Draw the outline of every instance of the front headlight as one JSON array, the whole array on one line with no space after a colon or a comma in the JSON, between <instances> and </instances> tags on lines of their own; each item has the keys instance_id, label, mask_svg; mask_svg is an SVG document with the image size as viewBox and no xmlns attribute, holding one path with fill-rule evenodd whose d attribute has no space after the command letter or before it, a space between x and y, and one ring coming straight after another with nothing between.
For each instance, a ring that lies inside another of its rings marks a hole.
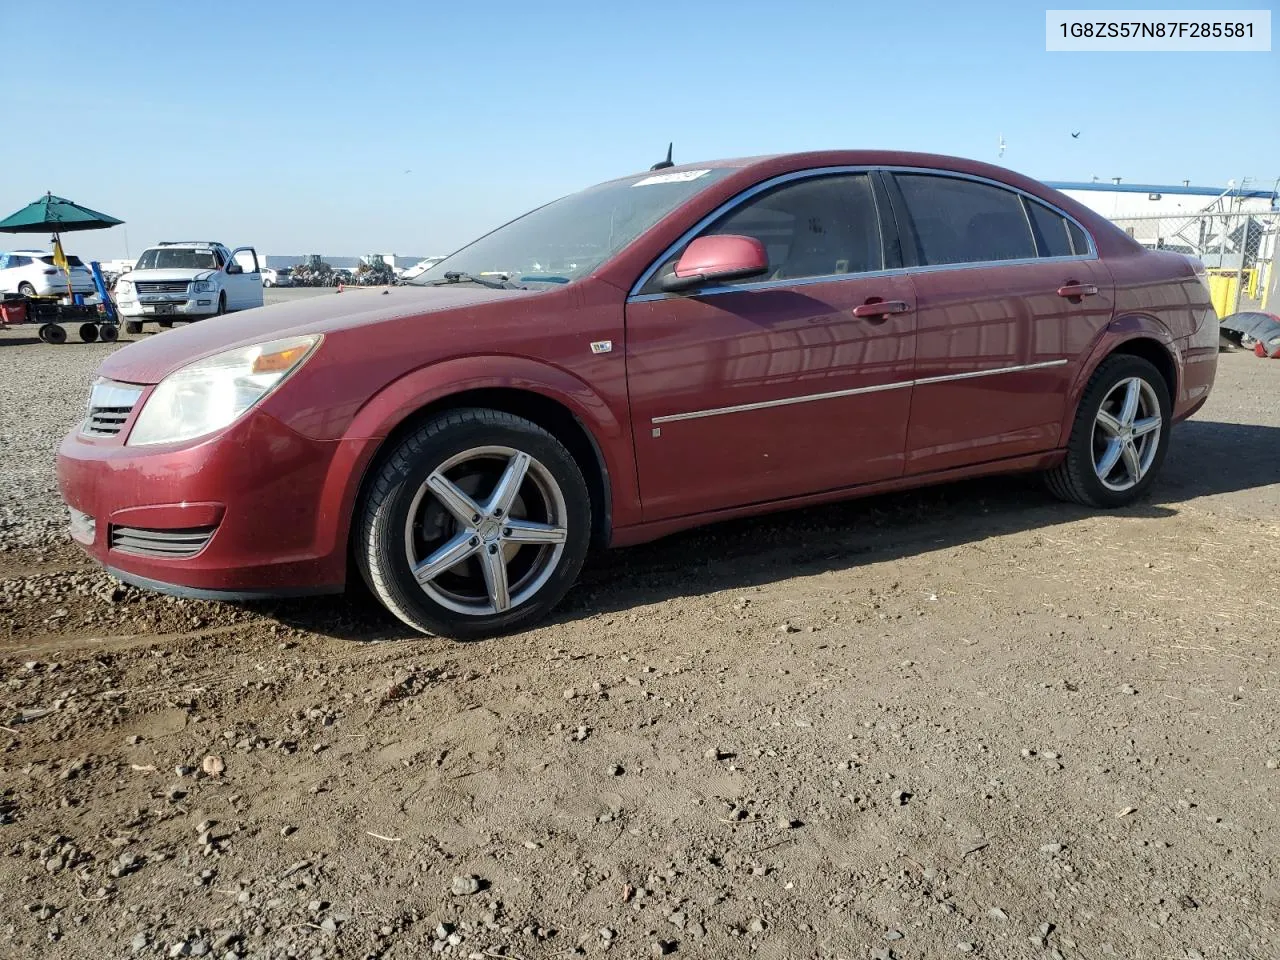
<instances>
[{"instance_id":1,"label":"front headlight","mask_svg":"<svg viewBox=\"0 0 1280 960\"><path fill-rule=\"evenodd\" d=\"M177 442L206 435L229 425L263 399L308 358L323 339L320 335L277 340L233 350L197 361L170 374L153 391L146 401L127 440L129 446Z\"/></svg>"},{"instance_id":2,"label":"front headlight","mask_svg":"<svg viewBox=\"0 0 1280 960\"><path fill-rule=\"evenodd\" d=\"M210 281L197 281L193 283L193 291L199 293L212 292L215 288L215 284Z\"/></svg>"},{"instance_id":3,"label":"front headlight","mask_svg":"<svg viewBox=\"0 0 1280 960\"><path fill-rule=\"evenodd\" d=\"M123 280L119 280L116 285L115 289L118 294L128 294L132 292L133 286L132 281Z\"/></svg>"}]
</instances>

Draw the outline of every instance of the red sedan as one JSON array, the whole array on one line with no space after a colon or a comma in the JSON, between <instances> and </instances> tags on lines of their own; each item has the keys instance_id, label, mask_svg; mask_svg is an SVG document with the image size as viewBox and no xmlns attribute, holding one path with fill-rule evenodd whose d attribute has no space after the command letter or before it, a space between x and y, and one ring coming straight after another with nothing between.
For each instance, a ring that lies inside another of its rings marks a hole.
<instances>
[{"instance_id":1,"label":"red sedan","mask_svg":"<svg viewBox=\"0 0 1280 960\"><path fill-rule=\"evenodd\" d=\"M1179 254L1147 250L1096 214L1042 184L998 167L936 155L844 150L662 168L605 183L550 203L484 236L421 274L415 286L299 301L197 324L128 346L106 360L90 396L88 417L61 445L57 468L75 539L123 581L185 596L229 599L342 591L352 562L389 610L415 629L463 638L511 630L543 617L572 585L592 544L627 545L716 520L984 474L1043 470L1055 495L1095 507L1122 507L1146 493L1163 462L1172 426L1205 403L1217 369L1218 329L1199 263Z\"/></svg>"}]
</instances>

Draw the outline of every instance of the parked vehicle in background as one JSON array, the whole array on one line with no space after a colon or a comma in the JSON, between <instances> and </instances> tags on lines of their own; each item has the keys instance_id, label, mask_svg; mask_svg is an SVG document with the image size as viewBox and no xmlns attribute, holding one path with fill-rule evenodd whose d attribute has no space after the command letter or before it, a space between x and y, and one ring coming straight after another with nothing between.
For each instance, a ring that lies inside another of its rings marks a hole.
<instances>
[{"instance_id":1,"label":"parked vehicle in background","mask_svg":"<svg viewBox=\"0 0 1280 960\"><path fill-rule=\"evenodd\" d=\"M194 320L260 306L264 303L261 270L254 247L241 247L231 250L218 242L165 242L148 249L139 257L133 270L116 284L115 298L128 333L141 332L144 322L155 319L164 328L179 320Z\"/></svg>"},{"instance_id":2,"label":"parked vehicle in background","mask_svg":"<svg viewBox=\"0 0 1280 960\"><path fill-rule=\"evenodd\" d=\"M573 584L591 544L628 545L712 521L980 475L1040 470L1057 497L1099 508L1126 506L1148 492L1165 458L1172 426L1205 403L1215 378L1219 333L1201 265L1182 254L1150 251L1083 205L1029 178L983 163L911 152L837 151L696 164L631 175L556 200L491 232L382 297L318 297L131 345L105 359L90 395L88 418L62 442L57 472L77 540L117 576L140 586L207 599L341 591L351 558L386 608L417 630L467 638L511 630L542 618Z\"/></svg>"},{"instance_id":3,"label":"parked vehicle in background","mask_svg":"<svg viewBox=\"0 0 1280 960\"><path fill-rule=\"evenodd\" d=\"M407 283L413 280L438 263L446 258L442 256L426 258L407 268L398 275L399 282Z\"/></svg>"},{"instance_id":4,"label":"parked vehicle in background","mask_svg":"<svg viewBox=\"0 0 1280 960\"><path fill-rule=\"evenodd\" d=\"M288 268L275 269L264 267L261 269L262 285L264 288L275 287L288 287L293 285L293 279Z\"/></svg>"},{"instance_id":5,"label":"parked vehicle in background","mask_svg":"<svg viewBox=\"0 0 1280 960\"><path fill-rule=\"evenodd\" d=\"M16 293L31 297L42 296L66 296L68 292L68 275L54 263L54 256L51 251L39 250L19 250L0 254L0 293ZM76 294L93 295L96 290L91 272L77 256L67 255L71 293Z\"/></svg>"}]
</instances>

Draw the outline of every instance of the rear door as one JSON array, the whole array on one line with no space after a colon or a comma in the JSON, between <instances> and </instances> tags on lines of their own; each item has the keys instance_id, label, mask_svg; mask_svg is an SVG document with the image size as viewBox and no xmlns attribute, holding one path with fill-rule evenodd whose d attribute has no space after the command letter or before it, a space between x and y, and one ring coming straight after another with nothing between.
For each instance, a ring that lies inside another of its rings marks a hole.
<instances>
[{"instance_id":1,"label":"rear door","mask_svg":"<svg viewBox=\"0 0 1280 960\"><path fill-rule=\"evenodd\" d=\"M808 174L756 188L665 256L626 304L627 370L644 519L655 520L795 496L901 476L910 398L914 324L909 278L902 272L887 273L876 191L868 172ZM770 255L768 275L679 294L661 293L660 281L695 235L734 234L759 238ZM883 300L887 309L879 316L855 317L854 308Z\"/></svg>"},{"instance_id":2,"label":"rear door","mask_svg":"<svg viewBox=\"0 0 1280 960\"><path fill-rule=\"evenodd\" d=\"M906 452L906 473L918 474L1049 450L1057 446L1068 393L1088 347L1112 317L1112 281L1080 226L1036 199L991 181L934 171L894 171L892 196L914 287L917 321L915 383Z\"/></svg>"}]
</instances>

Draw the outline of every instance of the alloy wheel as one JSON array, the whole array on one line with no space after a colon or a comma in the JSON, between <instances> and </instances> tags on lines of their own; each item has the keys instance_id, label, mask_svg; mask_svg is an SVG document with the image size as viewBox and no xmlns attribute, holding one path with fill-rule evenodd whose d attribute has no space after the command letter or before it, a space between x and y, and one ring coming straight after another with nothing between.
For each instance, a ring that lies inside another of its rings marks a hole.
<instances>
[{"instance_id":1,"label":"alloy wheel","mask_svg":"<svg viewBox=\"0 0 1280 960\"><path fill-rule=\"evenodd\" d=\"M1152 386L1140 377L1132 377L1118 381L1106 395L1095 418L1092 441L1094 470L1101 483L1110 490L1120 492L1128 490L1140 483L1150 469L1158 451L1163 423L1159 401Z\"/></svg>"},{"instance_id":2,"label":"alloy wheel","mask_svg":"<svg viewBox=\"0 0 1280 960\"><path fill-rule=\"evenodd\" d=\"M546 466L527 453L511 447L493 445L468 449L448 458L433 471L414 494L405 523L405 549L414 580L429 597L452 612L485 617L512 609L533 598L557 569L568 535L566 502L560 486Z\"/></svg>"}]
</instances>

